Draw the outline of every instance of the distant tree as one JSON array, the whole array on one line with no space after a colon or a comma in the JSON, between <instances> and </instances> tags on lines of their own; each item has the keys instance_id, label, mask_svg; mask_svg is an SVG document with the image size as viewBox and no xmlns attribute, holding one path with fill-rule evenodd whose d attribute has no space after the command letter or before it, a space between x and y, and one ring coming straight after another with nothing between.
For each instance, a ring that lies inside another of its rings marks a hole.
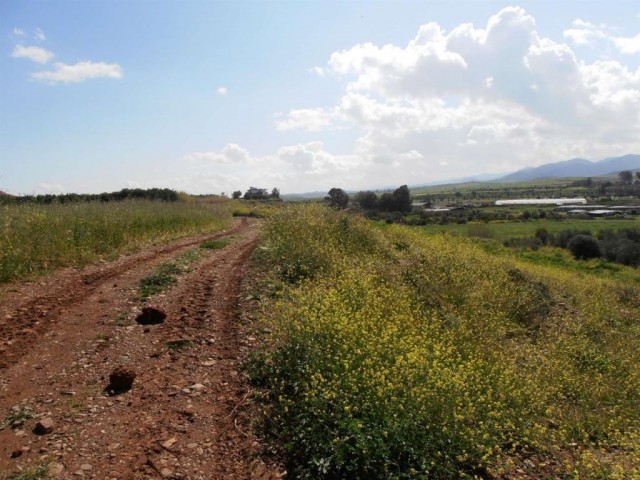
<instances>
[{"instance_id":1,"label":"distant tree","mask_svg":"<svg viewBox=\"0 0 640 480\"><path fill-rule=\"evenodd\" d=\"M639 170L635 172L636 180L636 182L640 182L640 170Z\"/></svg>"},{"instance_id":2,"label":"distant tree","mask_svg":"<svg viewBox=\"0 0 640 480\"><path fill-rule=\"evenodd\" d=\"M330 189L328 193L324 200L328 202L329 205L335 208L346 208L348 204L349 200L349 195L345 191L340 188L334 188Z\"/></svg>"},{"instance_id":3,"label":"distant tree","mask_svg":"<svg viewBox=\"0 0 640 480\"><path fill-rule=\"evenodd\" d=\"M589 235L576 235L569 240L567 247L576 259L587 259L599 257L601 256L600 248L597 240Z\"/></svg>"},{"instance_id":4,"label":"distant tree","mask_svg":"<svg viewBox=\"0 0 640 480\"><path fill-rule=\"evenodd\" d=\"M359 191L355 196L355 200L362 208L367 209L373 209L377 206L378 198L374 191Z\"/></svg>"},{"instance_id":5,"label":"distant tree","mask_svg":"<svg viewBox=\"0 0 640 480\"><path fill-rule=\"evenodd\" d=\"M631 171L625 170L620 172L619 171L618 178L620 182L621 183L627 185L631 184L633 179L633 175Z\"/></svg>"},{"instance_id":6,"label":"distant tree","mask_svg":"<svg viewBox=\"0 0 640 480\"><path fill-rule=\"evenodd\" d=\"M396 203L396 210L403 212L410 212L412 209L412 203L410 194L410 190L408 189L407 185L403 185L396 189L393 193Z\"/></svg>"},{"instance_id":7,"label":"distant tree","mask_svg":"<svg viewBox=\"0 0 640 480\"><path fill-rule=\"evenodd\" d=\"M382 194L380 198L378 203L380 210L385 211L396 211L396 206L395 199L392 193L387 192Z\"/></svg>"},{"instance_id":8,"label":"distant tree","mask_svg":"<svg viewBox=\"0 0 640 480\"><path fill-rule=\"evenodd\" d=\"M278 199L280 199L280 193L279 189L274 187L272 190L271 194L271 198Z\"/></svg>"},{"instance_id":9,"label":"distant tree","mask_svg":"<svg viewBox=\"0 0 640 480\"><path fill-rule=\"evenodd\" d=\"M234 199L240 199L242 195L242 192L239 190L233 192L232 197Z\"/></svg>"}]
</instances>

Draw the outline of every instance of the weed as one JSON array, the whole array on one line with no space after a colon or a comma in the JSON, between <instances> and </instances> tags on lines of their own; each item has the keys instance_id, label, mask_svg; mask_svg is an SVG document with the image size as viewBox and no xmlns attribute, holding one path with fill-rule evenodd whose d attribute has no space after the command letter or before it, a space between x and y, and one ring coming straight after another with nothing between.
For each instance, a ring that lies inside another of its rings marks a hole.
<instances>
[{"instance_id":1,"label":"weed","mask_svg":"<svg viewBox=\"0 0 640 480\"><path fill-rule=\"evenodd\" d=\"M14 407L8 417L7 416L0 427L1 430L9 426L12 426L16 424L20 424L32 418L33 418L33 411L27 406L20 408Z\"/></svg>"},{"instance_id":2,"label":"weed","mask_svg":"<svg viewBox=\"0 0 640 480\"><path fill-rule=\"evenodd\" d=\"M225 247L229 244L229 242L224 240L210 240L204 242L200 244L200 248L209 249L221 249Z\"/></svg>"},{"instance_id":3,"label":"weed","mask_svg":"<svg viewBox=\"0 0 640 480\"><path fill-rule=\"evenodd\" d=\"M49 465L46 463L41 463L31 467L24 470L20 472L14 473L2 478L8 480L44 480L48 477L48 473Z\"/></svg>"},{"instance_id":4,"label":"weed","mask_svg":"<svg viewBox=\"0 0 640 480\"><path fill-rule=\"evenodd\" d=\"M184 339L180 339L176 340L172 340L167 342L167 347L169 350L174 352L184 350L189 348L192 346L192 342L188 340Z\"/></svg>"}]
</instances>

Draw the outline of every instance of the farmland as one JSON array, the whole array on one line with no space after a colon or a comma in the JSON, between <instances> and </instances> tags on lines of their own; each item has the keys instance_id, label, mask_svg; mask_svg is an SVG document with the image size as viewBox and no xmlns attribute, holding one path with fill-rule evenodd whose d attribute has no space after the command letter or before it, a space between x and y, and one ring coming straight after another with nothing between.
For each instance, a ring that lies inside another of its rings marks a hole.
<instances>
[{"instance_id":1,"label":"farmland","mask_svg":"<svg viewBox=\"0 0 640 480\"><path fill-rule=\"evenodd\" d=\"M0 204L0 283L47 272L60 267L74 266L78 267L100 260L112 259L118 254L137 250L144 246L163 243L190 235L220 230L230 225L231 215L229 205L223 202L192 201L163 202L144 200L127 200L120 202L82 202L39 204Z\"/></svg>"}]
</instances>

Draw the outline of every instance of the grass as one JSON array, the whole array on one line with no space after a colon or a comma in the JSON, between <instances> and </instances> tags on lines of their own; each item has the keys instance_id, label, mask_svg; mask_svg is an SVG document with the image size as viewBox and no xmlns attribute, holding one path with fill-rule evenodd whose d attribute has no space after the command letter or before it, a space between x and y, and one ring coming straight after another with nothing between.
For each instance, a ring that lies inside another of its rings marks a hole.
<instances>
[{"instance_id":1,"label":"grass","mask_svg":"<svg viewBox=\"0 0 640 480\"><path fill-rule=\"evenodd\" d=\"M229 244L229 241L225 240L210 240L204 242L200 244L200 248L209 249L221 249L225 247Z\"/></svg>"},{"instance_id":2,"label":"grass","mask_svg":"<svg viewBox=\"0 0 640 480\"><path fill-rule=\"evenodd\" d=\"M156 268L154 272L140 280L138 288L138 292L142 301L153 295L160 293L168 287L177 283L176 276L189 271L189 264L199 258L199 252L196 250L190 250L172 261L162 264Z\"/></svg>"},{"instance_id":3,"label":"grass","mask_svg":"<svg viewBox=\"0 0 640 480\"><path fill-rule=\"evenodd\" d=\"M229 203L161 202L131 200L119 202L36 205L0 205L0 283L45 273L57 268L69 266L80 267L104 259L110 259L124 252L131 252L152 244L162 243L186 236L221 230L229 225L231 218Z\"/></svg>"},{"instance_id":4,"label":"grass","mask_svg":"<svg viewBox=\"0 0 640 480\"><path fill-rule=\"evenodd\" d=\"M46 463L41 463L31 467L24 470L20 472L0 476L4 480L44 480L48 477L48 473L49 465Z\"/></svg>"},{"instance_id":5,"label":"grass","mask_svg":"<svg viewBox=\"0 0 640 480\"><path fill-rule=\"evenodd\" d=\"M283 208L268 221L263 245L255 255L268 278L263 285L279 285L277 291L261 294L263 326L271 332L265 347L246 365L255 384L265 389L263 433L283 459L290 477L299 479L372 478L405 479L516 478L615 479L640 478L640 288L634 284L517 257L500 247L486 248L471 239L446 235L424 235L420 230L399 226L377 229L361 219L317 206Z\"/></svg>"},{"instance_id":6,"label":"grass","mask_svg":"<svg viewBox=\"0 0 640 480\"><path fill-rule=\"evenodd\" d=\"M594 234L601 230L610 229L635 228L640 227L640 220L637 216L629 220L615 219L597 219L581 220L577 219L555 220L538 219L529 221L476 223L437 225L431 225L415 227L428 234L449 233L464 236L478 236L482 238L491 238L501 241L516 237L533 236L538 229L543 228L552 234L564 230L572 229L579 230L589 230Z\"/></svg>"}]
</instances>

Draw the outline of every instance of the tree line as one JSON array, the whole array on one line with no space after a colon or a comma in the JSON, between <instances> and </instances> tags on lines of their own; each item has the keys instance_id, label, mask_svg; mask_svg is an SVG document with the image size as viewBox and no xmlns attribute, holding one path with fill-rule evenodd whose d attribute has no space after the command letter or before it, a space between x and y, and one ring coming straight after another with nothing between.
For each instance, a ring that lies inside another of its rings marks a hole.
<instances>
[{"instance_id":1,"label":"tree line","mask_svg":"<svg viewBox=\"0 0 640 480\"><path fill-rule=\"evenodd\" d=\"M177 191L170 189L162 188L141 189L138 188L134 189L125 189L115 192L95 194L80 194L74 193L62 194L28 195L20 196L0 195L0 203L26 204L28 203L43 204L60 203L60 204L98 201L103 202L116 202L131 199L155 200L159 201L174 202L180 200L180 195Z\"/></svg>"},{"instance_id":2,"label":"tree line","mask_svg":"<svg viewBox=\"0 0 640 480\"><path fill-rule=\"evenodd\" d=\"M398 212L407 213L412 211L412 203L410 191L407 185L403 185L391 192L384 192L379 196L375 192L370 190L357 192L354 196L352 203L369 212ZM351 200L349 194L340 188L332 188L328 193L324 200L330 206L336 208L347 208Z\"/></svg>"}]
</instances>

